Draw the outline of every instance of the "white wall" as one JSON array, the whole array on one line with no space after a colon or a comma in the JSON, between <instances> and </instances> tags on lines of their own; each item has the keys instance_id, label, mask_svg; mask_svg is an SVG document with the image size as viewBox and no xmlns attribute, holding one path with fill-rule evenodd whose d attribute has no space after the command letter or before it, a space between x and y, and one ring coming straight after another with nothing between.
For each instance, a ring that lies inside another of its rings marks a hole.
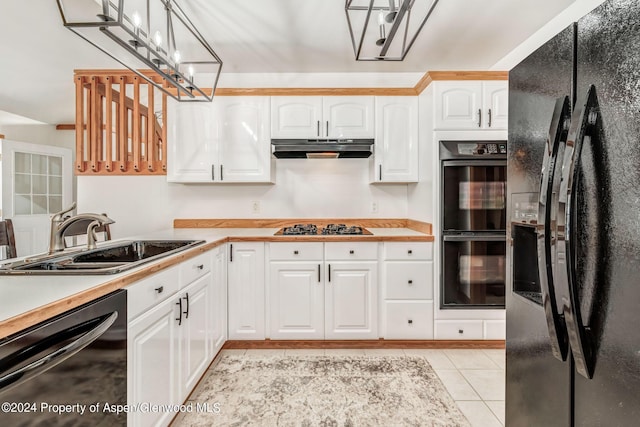
<instances>
[{"instance_id":1,"label":"white wall","mask_svg":"<svg viewBox=\"0 0 640 427\"><path fill-rule=\"evenodd\" d=\"M56 130L55 125L42 124L42 125L31 125L4 125L0 126L0 134L4 134L6 139L8 140L55 146L67 148L75 150L75 131L63 130L65 131Z\"/></svg>"},{"instance_id":2,"label":"white wall","mask_svg":"<svg viewBox=\"0 0 640 427\"><path fill-rule=\"evenodd\" d=\"M78 176L78 212L104 212L117 222L112 227L114 239L172 227L172 220L176 218L344 218L352 217L383 218L404 218L408 217L407 184L369 185L369 159L278 159L276 163L276 185L262 184L182 184L166 183L166 176L105 176ZM260 212L254 214L252 210L254 201L260 201ZM378 213L372 213L371 205L374 200L378 205Z\"/></svg>"}]
</instances>

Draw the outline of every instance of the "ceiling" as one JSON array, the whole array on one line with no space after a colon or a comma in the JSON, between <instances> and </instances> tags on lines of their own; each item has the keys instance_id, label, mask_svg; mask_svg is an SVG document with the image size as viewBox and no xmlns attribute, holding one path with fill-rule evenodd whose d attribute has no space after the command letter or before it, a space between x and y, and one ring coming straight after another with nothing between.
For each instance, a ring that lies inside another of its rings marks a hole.
<instances>
[{"instance_id":1,"label":"ceiling","mask_svg":"<svg viewBox=\"0 0 640 427\"><path fill-rule=\"evenodd\" d=\"M230 76L236 73L392 73L425 72L429 70L487 70L575 0L440 0L428 22L404 62L355 62L342 0L178 0L196 26L224 61L220 85L225 88L225 74ZM117 63L63 27L55 0L3 0L0 9L0 54L3 65L0 69L0 110L52 124L74 122L74 108L73 69L122 68Z\"/></svg>"}]
</instances>

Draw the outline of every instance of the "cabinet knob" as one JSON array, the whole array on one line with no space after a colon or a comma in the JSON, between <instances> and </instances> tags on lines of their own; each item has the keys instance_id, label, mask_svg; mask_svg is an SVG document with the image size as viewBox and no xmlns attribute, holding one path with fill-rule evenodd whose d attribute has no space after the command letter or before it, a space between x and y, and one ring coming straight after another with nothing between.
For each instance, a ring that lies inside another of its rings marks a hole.
<instances>
[{"instance_id":1,"label":"cabinet knob","mask_svg":"<svg viewBox=\"0 0 640 427\"><path fill-rule=\"evenodd\" d=\"M464 332L464 330L463 329L459 329L458 332L459 334L463 334Z\"/></svg>"},{"instance_id":2,"label":"cabinet knob","mask_svg":"<svg viewBox=\"0 0 640 427\"><path fill-rule=\"evenodd\" d=\"M203 270L204 266L203 264L199 264L201 265L196 265L195 268L201 270Z\"/></svg>"},{"instance_id":3,"label":"cabinet knob","mask_svg":"<svg viewBox=\"0 0 640 427\"><path fill-rule=\"evenodd\" d=\"M163 286L158 286L160 287L155 288L155 290L158 294L162 293L164 289Z\"/></svg>"},{"instance_id":4,"label":"cabinet knob","mask_svg":"<svg viewBox=\"0 0 640 427\"><path fill-rule=\"evenodd\" d=\"M411 320L410 318L408 321L408 325L409 323L411 325L413 322L412 318Z\"/></svg>"},{"instance_id":5,"label":"cabinet knob","mask_svg":"<svg viewBox=\"0 0 640 427\"><path fill-rule=\"evenodd\" d=\"M298 255L299 253L299 251L298 250L294 250L293 254L294 252L294 255Z\"/></svg>"},{"instance_id":6,"label":"cabinet knob","mask_svg":"<svg viewBox=\"0 0 640 427\"><path fill-rule=\"evenodd\" d=\"M408 254L412 254L412 250L410 248L408 251Z\"/></svg>"},{"instance_id":7,"label":"cabinet knob","mask_svg":"<svg viewBox=\"0 0 640 427\"><path fill-rule=\"evenodd\" d=\"M354 254L354 250L350 250L349 252L350 254Z\"/></svg>"},{"instance_id":8,"label":"cabinet knob","mask_svg":"<svg viewBox=\"0 0 640 427\"><path fill-rule=\"evenodd\" d=\"M408 280L408 284L411 285L413 284L413 280Z\"/></svg>"}]
</instances>

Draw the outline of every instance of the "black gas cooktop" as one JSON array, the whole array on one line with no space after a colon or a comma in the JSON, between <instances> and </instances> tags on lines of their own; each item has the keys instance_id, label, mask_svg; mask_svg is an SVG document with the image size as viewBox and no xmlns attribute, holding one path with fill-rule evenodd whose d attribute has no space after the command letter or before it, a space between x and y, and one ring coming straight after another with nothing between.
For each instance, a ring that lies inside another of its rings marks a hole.
<instances>
[{"instance_id":1,"label":"black gas cooktop","mask_svg":"<svg viewBox=\"0 0 640 427\"><path fill-rule=\"evenodd\" d=\"M319 230L315 224L297 224L292 226L283 228L276 234L289 235L319 235L317 234L326 235L355 235L372 234L360 226L340 224L328 224Z\"/></svg>"}]
</instances>

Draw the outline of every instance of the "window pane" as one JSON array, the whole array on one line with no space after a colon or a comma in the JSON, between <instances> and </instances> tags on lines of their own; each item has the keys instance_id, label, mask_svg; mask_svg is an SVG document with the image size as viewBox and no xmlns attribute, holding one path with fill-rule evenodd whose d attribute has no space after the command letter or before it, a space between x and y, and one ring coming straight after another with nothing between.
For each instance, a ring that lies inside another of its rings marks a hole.
<instances>
[{"instance_id":1,"label":"window pane","mask_svg":"<svg viewBox=\"0 0 640 427\"><path fill-rule=\"evenodd\" d=\"M62 177L50 176L49 179L49 194L56 195L61 195L62 193Z\"/></svg>"},{"instance_id":2,"label":"window pane","mask_svg":"<svg viewBox=\"0 0 640 427\"><path fill-rule=\"evenodd\" d=\"M46 195L47 193L47 177L44 175L32 175L32 194L37 194Z\"/></svg>"},{"instance_id":3,"label":"window pane","mask_svg":"<svg viewBox=\"0 0 640 427\"><path fill-rule=\"evenodd\" d=\"M60 196L50 196L49 199L49 213L51 214L62 211L62 197Z\"/></svg>"},{"instance_id":4,"label":"window pane","mask_svg":"<svg viewBox=\"0 0 640 427\"><path fill-rule=\"evenodd\" d=\"M50 156L48 157L49 165L49 175L63 176L62 175L62 158L60 157L56 157Z\"/></svg>"},{"instance_id":5,"label":"window pane","mask_svg":"<svg viewBox=\"0 0 640 427\"><path fill-rule=\"evenodd\" d=\"M15 173L15 194L31 194L31 176L26 174L21 174Z\"/></svg>"},{"instance_id":6,"label":"window pane","mask_svg":"<svg viewBox=\"0 0 640 427\"><path fill-rule=\"evenodd\" d=\"M35 174L47 174L48 156L33 154L32 157L32 172Z\"/></svg>"},{"instance_id":7,"label":"window pane","mask_svg":"<svg viewBox=\"0 0 640 427\"><path fill-rule=\"evenodd\" d=\"M32 210L33 214L47 214L48 212L48 198L45 196L33 196L33 206Z\"/></svg>"},{"instance_id":8,"label":"window pane","mask_svg":"<svg viewBox=\"0 0 640 427\"><path fill-rule=\"evenodd\" d=\"M14 209L16 215L31 215L31 197L28 195L16 195L14 198Z\"/></svg>"},{"instance_id":9,"label":"window pane","mask_svg":"<svg viewBox=\"0 0 640 427\"><path fill-rule=\"evenodd\" d=\"M31 154L26 153L15 152L15 171L23 173L31 173Z\"/></svg>"}]
</instances>

